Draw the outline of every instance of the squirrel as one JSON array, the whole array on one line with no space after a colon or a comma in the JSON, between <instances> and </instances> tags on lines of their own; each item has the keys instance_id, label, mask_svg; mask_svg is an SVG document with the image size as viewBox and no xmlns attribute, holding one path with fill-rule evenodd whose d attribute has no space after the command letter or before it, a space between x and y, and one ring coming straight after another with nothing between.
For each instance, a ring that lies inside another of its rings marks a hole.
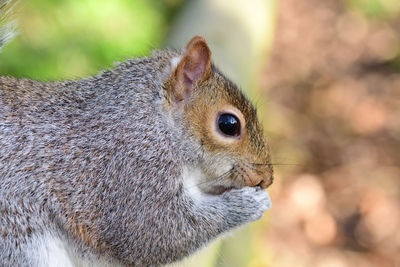
<instances>
[{"instance_id":1,"label":"squirrel","mask_svg":"<svg viewBox=\"0 0 400 267\"><path fill-rule=\"evenodd\" d=\"M254 107L237 86L222 74L211 61L211 52L204 37L194 36L183 50L156 50L152 56L128 60L95 76L76 80L45 82L0 76L0 266L160 266L179 261L203 247L210 241L231 230L259 219L272 206L269 196L265 189L273 182L273 170L270 161L270 152ZM0 41L8 33L1 31Z\"/></svg>"}]
</instances>

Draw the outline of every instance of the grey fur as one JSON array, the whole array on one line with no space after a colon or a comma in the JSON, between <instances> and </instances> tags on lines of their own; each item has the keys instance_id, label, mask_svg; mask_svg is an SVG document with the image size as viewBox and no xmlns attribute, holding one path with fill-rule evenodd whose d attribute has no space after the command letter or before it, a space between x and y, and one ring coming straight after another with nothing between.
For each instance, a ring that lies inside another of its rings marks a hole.
<instances>
[{"instance_id":1,"label":"grey fur","mask_svg":"<svg viewBox=\"0 0 400 267\"><path fill-rule=\"evenodd\" d=\"M172 72L171 63L172 58L181 55L182 51L164 51L155 53L152 57L126 61L110 71L105 71L94 77L74 81L46 82L0 77L0 266L35 266L39 263L26 252L34 239L48 233L53 233L73 247L76 254L87 258L101 258L108 262L131 266L157 266L177 261L192 253L220 234L246 223L259 219L269 207L268 193L254 188L233 189L218 195L211 195L201 200L192 197L185 192L182 177L183 166L198 166L200 161L205 160L200 141L186 129L179 112L168 112L162 107L166 97L162 85ZM218 72L211 74L221 77Z\"/></svg>"}]
</instances>

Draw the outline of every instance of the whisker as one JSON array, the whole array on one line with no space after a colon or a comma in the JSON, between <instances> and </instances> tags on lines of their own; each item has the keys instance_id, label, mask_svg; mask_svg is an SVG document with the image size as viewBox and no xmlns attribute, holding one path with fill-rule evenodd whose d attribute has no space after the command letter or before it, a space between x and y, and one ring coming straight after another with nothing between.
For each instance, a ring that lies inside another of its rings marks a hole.
<instances>
[{"instance_id":1,"label":"whisker","mask_svg":"<svg viewBox=\"0 0 400 267\"><path fill-rule=\"evenodd\" d=\"M294 163L250 163L250 164L258 166L268 165L269 166L281 165L300 166L300 164Z\"/></svg>"}]
</instances>

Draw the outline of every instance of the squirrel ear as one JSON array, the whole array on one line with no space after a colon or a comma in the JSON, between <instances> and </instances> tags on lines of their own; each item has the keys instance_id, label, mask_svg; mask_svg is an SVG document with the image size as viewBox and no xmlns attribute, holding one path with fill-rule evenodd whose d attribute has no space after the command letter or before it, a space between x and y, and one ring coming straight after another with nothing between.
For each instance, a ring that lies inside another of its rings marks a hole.
<instances>
[{"instance_id":1,"label":"squirrel ear","mask_svg":"<svg viewBox=\"0 0 400 267\"><path fill-rule=\"evenodd\" d=\"M181 59L178 64L175 71L175 100L177 103L182 101L186 99L191 94L193 87L194 83L199 83L207 79L211 71L211 52L204 38L200 36L194 36L188 43L186 47L186 52Z\"/></svg>"}]
</instances>

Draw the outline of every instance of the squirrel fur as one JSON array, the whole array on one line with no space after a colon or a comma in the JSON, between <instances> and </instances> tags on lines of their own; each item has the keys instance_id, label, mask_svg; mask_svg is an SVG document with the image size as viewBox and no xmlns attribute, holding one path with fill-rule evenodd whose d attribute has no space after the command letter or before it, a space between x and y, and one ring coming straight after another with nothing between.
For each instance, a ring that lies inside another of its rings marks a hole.
<instances>
[{"instance_id":1,"label":"squirrel fur","mask_svg":"<svg viewBox=\"0 0 400 267\"><path fill-rule=\"evenodd\" d=\"M164 50L154 52L151 57L128 60L93 77L59 82L44 82L0 76L0 266L158 266L179 261L220 235L242 225L259 219L270 206L269 194L263 190L273 182L269 151L255 109L241 91L211 63L211 53L204 38L196 35L183 50ZM241 135L233 137L222 135L215 120L222 111L233 115L241 122Z\"/></svg>"}]
</instances>

